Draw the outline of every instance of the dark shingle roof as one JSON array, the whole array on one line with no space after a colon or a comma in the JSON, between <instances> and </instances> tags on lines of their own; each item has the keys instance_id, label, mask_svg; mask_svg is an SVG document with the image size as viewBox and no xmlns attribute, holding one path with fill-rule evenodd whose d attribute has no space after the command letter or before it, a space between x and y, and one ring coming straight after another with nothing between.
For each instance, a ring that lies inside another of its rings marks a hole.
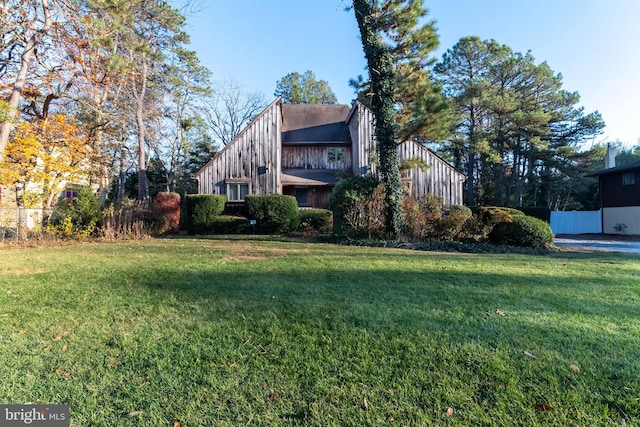
<instances>
[{"instance_id":1,"label":"dark shingle roof","mask_svg":"<svg viewBox=\"0 0 640 427\"><path fill-rule=\"evenodd\" d=\"M305 104L281 104L283 125L282 128L282 144L291 144L318 143L322 142L329 143L346 143L350 142L349 130L346 121L350 109L347 105L335 104L323 104L319 105Z\"/></svg>"}]
</instances>

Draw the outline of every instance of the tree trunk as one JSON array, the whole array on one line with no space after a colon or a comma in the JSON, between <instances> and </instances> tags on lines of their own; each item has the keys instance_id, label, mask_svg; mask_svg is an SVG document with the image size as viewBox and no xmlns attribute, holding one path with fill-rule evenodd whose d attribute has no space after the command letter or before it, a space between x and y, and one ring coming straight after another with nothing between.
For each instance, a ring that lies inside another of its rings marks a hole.
<instances>
[{"instance_id":1,"label":"tree trunk","mask_svg":"<svg viewBox=\"0 0 640 427\"><path fill-rule=\"evenodd\" d=\"M144 120L145 104L145 100L147 85L147 77L148 71L146 58L143 54L142 59L141 85L139 93L136 94L137 105L136 106L136 121L138 129L139 159L138 157L138 198L140 202L147 203L149 196L149 189L146 171L146 130Z\"/></svg>"},{"instance_id":2,"label":"tree trunk","mask_svg":"<svg viewBox=\"0 0 640 427\"><path fill-rule=\"evenodd\" d=\"M8 105L9 109L7 113L9 120L5 120L0 126L0 164L4 158L4 154L9 138L11 132L14 126L14 120L18 115L18 107L24 88L27 78L29 63L41 38L45 36L52 24L48 0L42 0L42 6L45 19L43 27L37 31L28 39L21 57L21 65L18 74L14 83Z\"/></svg>"},{"instance_id":3,"label":"tree trunk","mask_svg":"<svg viewBox=\"0 0 640 427\"><path fill-rule=\"evenodd\" d=\"M361 36L364 51L368 66L372 93L372 109L375 119L375 132L378 144L381 178L386 187L385 204L385 223L387 232L394 237L398 236L402 228L402 188L398 160L397 148L395 139L396 119L394 108L395 88L397 77L392 54L389 48L383 44L373 17L370 1L366 0L354 0L353 5Z\"/></svg>"}]
</instances>

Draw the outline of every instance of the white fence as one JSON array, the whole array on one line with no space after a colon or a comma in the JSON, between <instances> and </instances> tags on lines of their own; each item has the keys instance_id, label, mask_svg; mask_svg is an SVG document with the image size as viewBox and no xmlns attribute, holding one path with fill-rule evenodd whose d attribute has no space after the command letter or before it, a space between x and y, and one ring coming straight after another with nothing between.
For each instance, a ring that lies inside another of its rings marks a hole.
<instances>
[{"instance_id":1,"label":"white fence","mask_svg":"<svg viewBox=\"0 0 640 427\"><path fill-rule=\"evenodd\" d=\"M551 211L550 225L554 234L582 234L593 233L597 234L602 233L602 215L600 210L596 211Z\"/></svg>"}]
</instances>

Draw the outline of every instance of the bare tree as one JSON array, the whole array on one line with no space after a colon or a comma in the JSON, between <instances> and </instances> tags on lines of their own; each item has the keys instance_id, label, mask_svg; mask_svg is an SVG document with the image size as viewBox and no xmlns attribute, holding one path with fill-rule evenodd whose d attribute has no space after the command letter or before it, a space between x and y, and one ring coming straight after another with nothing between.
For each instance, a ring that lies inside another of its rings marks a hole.
<instances>
[{"instance_id":1,"label":"bare tree","mask_svg":"<svg viewBox=\"0 0 640 427\"><path fill-rule=\"evenodd\" d=\"M204 114L207 124L216 139L224 146L233 140L240 132L245 127L265 108L267 104L263 95L258 92L249 93L245 92L243 87L234 80L229 78L220 83L214 88L212 96L207 103L207 108Z\"/></svg>"}]
</instances>

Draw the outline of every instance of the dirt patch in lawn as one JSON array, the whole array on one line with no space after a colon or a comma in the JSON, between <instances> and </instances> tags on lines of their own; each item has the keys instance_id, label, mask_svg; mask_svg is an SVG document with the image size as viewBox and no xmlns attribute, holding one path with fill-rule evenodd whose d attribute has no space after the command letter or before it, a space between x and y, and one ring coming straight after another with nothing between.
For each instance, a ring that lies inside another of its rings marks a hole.
<instances>
[{"instance_id":1,"label":"dirt patch in lawn","mask_svg":"<svg viewBox=\"0 0 640 427\"><path fill-rule=\"evenodd\" d=\"M20 269L8 270L0 271L0 276L10 276L14 275L17 276L31 274L38 274L47 273L51 271L50 269L45 269L42 268L38 269Z\"/></svg>"}]
</instances>

